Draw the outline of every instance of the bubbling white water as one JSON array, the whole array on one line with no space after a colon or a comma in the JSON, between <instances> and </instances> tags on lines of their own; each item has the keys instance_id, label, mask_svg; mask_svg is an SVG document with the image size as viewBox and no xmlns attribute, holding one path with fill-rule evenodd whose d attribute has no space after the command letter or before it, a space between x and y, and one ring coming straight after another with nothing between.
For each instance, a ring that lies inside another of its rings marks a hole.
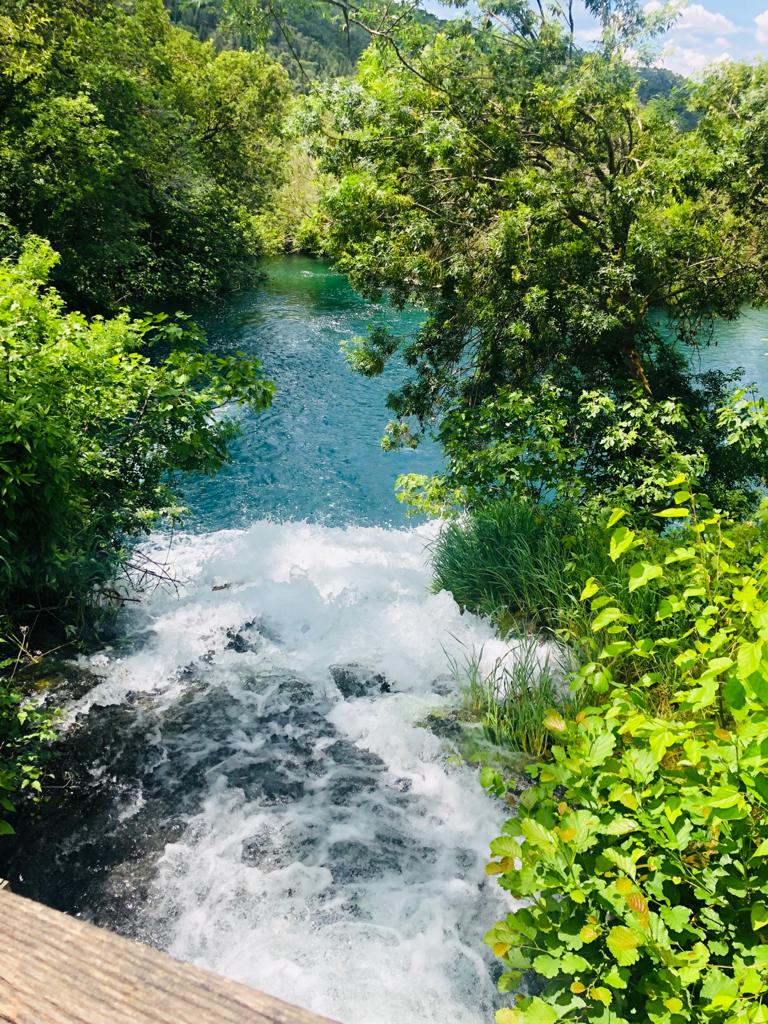
<instances>
[{"instance_id":1,"label":"bubbling white water","mask_svg":"<svg viewBox=\"0 0 768 1024\"><path fill-rule=\"evenodd\" d=\"M481 791L474 770L447 762L441 741L422 724L429 711L456 701L447 658L481 650L489 665L510 652L484 620L462 612L448 594L430 594L426 547L435 535L434 525L402 530L261 522L246 530L177 537L169 556L180 585L178 595L160 588L145 600L134 616L135 645L129 655L106 651L90 660L101 681L72 710L73 718L92 707L139 699L156 710L155 754L158 765L199 779L199 801L184 816L184 829L153 863L149 898L139 912L142 934L179 956L349 1024L479 1024L492 1018L497 998L481 935L509 905L483 871L489 841L497 833L504 811ZM360 679L364 695L344 698L330 667ZM163 541L150 552L160 558Z\"/></svg>"}]
</instances>

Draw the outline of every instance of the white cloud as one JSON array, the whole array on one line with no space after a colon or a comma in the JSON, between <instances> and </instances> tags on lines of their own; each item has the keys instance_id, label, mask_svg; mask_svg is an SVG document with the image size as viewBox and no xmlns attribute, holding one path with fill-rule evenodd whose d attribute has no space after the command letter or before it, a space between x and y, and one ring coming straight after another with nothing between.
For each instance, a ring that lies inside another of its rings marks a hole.
<instances>
[{"instance_id":1,"label":"white cloud","mask_svg":"<svg viewBox=\"0 0 768 1024\"><path fill-rule=\"evenodd\" d=\"M696 49L675 45L669 45L662 53L657 63L658 64L686 77L698 77L708 66L733 61L732 55L726 51L713 55Z\"/></svg>"},{"instance_id":2,"label":"white cloud","mask_svg":"<svg viewBox=\"0 0 768 1024\"><path fill-rule=\"evenodd\" d=\"M674 26L676 30L702 35L712 36L717 35L726 35L738 32L738 27L723 14L709 11L702 4L694 3L684 8L681 16Z\"/></svg>"},{"instance_id":3,"label":"white cloud","mask_svg":"<svg viewBox=\"0 0 768 1024\"><path fill-rule=\"evenodd\" d=\"M710 11L700 3L689 3L681 6L680 14L672 26L671 31L697 36L722 36L734 34L739 31L738 26L723 14ZM654 14L671 5L663 3L659 0L650 0L645 5L644 9L647 14Z\"/></svg>"},{"instance_id":4,"label":"white cloud","mask_svg":"<svg viewBox=\"0 0 768 1024\"><path fill-rule=\"evenodd\" d=\"M585 43L595 42L601 37L601 30L599 26L589 28L577 29L574 34L578 40Z\"/></svg>"},{"instance_id":5,"label":"white cloud","mask_svg":"<svg viewBox=\"0 0 768 1024\"><path fill-rule=\"evenodd\" d=\"M762 45L768 45L768 10L754 18L757 28L757 41Z\"/></svg>"}]
</instances>

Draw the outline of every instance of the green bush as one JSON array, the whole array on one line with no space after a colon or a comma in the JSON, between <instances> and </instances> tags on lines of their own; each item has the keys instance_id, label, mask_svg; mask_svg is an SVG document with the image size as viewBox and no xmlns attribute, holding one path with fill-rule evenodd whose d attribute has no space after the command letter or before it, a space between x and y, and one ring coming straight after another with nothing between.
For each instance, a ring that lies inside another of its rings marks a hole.
<instances>
[{"instance_id":1,"label":"green bush","mask_svg":"<svg viewBox=\"0 0 768 1024\"><path fill-rule=\"evenodd\" d=\"M626 572L625 596L641 591L652 594L662 635L648 636L643 623L592 578L581 593L592 622L582 644L595 652L576 677L577 687L606 701L582 710L570 722L553 710L545 722L553 735L552 760L532 768L537 784L523 795L515 813L491 847L494 858L488 869L508 892L526 903L492 928L486 938L505 965L501 990L514 991L524 970L531 968L544 980L539 996L517 996L515 1007L498 1011L497 1024L552 1024L557 1021L743 1024L768 1022L768 624L768 545L759 527L742 527L735 538L717 515L698 515L694 498L684 489L660 518L689 524L663 560L646 557L643 539L623 526L614 531L610 543L617 562L636 549L639 557ZM485 783L501 796L507 787L498 773L486 772ZM655 690L670 687L670 700L661 714ZM751 534L752 548L743 558L745 534Z\"/></svg>"},{"instance_id":2,"label":"green bush","mask_svg":"<svg viewBox=\"0 0 768 1024\"><path fill-rule=\"evenodd\" d=\"M90 604L96 588L105 586L128 557L128 540L148 530L161 516L179 513L166 481L169 470L215 471L227 458L227 443L237 430L233 422L220 415L221 407L233 401L261 409L270 403L274 387L260 377L258 364L239 355L220 358L203 353L200 334L188 324L162 317L138 321L124 315L108 320L64 312L61 297L43 284L57 258L47 242L28 240L18 264L0 263L0 586L0 614L14 623L41 611L68 618Z\"/></svg>"},{"instance_id":3,"label":"green bush","mask_svg":"<svg viewBox=\"0 0 768 1024\"><path fill-rule=\"evenodd\" d=\"M12 679L19 659L0 659L0 836L13 834L14 830L6 815L15 811L14 801L19 795L39 800L42 793L46 765L51 753L50 745L55 736L53 728L57 714L28 695ZM0 644L4 645L4 639L0 634Z\"/></svg>"}]
</instances>

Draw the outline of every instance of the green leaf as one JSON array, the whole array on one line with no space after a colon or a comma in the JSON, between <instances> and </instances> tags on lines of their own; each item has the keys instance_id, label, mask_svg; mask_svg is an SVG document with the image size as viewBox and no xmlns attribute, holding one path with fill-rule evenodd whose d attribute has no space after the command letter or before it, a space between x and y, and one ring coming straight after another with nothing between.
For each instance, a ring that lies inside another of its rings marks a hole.
<instances>
[{"instance_id":1,"label":"green leaf","mask_svg":"<svg viewBox=\"0 0 768 1024\"><path fill-rule=\"evenodd\" d=\"M750 913L750 918L753 930L757 931L768 925L768 905L762 902L758 902L752 906Z\"/></svg>"},{"instance_id":2,"label":"green leaf","mask_svg":"<svg viewBox=\"0 0 768 1024\"><path fill-rule=\"evenodd\" d=\"M519 857L521 852L521 847L519 842L514 838L510 836L502 836L493 840L490 845L490 850L493 857Z\"/></svg>"},{"instance_id":3,"label":"green leaf","mask_svg":"<svg viewBox=\"0 0 768 1024\"><path fill-rule=\"evenodd\" d=\"M600 655L601 658L610 658L615 657L633 648L632 645L629 641L616 641L609 644L604 648Z\"/></svg>"},{"instance_id":4,"label":"green leaf","mask_svg":"<svg viewBox=\"0 0 768 1024\"><path fill-rule=\"evenodd\" d=\"M614 847L609 847L603 850L602 854L603 858L617 867L630 878L634 880L636 877L637 868L634 862L630 857Z\"/></svg>"},{"instance_id":5,"label":"green leaf","mask_svg":"<svg viewBox=\"0 0 768 1024\"><path fill-rule=\"evenodd\" d=\"M665 564L668 565L675 564L684 561L688 561L696 558L696 549L692 547L676 547L673 552L665 558Z\"/></svg>"},{"instance_id":6,"label":"green leaf","mask_svg":"<svg viewBox=\"0 0 768 1024\"><path fill-rule=\"evenodd\" d=\"M580 596L580 601L584 602L588 600L598 592L600 588L597 580L593 577L591 577L584 586Z\"/></svg>"},{"instance_id":7,"label":"green leaf","mask_svg":"<svg viewBox=\"0 0 768 1024\"><path fill-rule=\"evenodd\" d=\"M638 960L639 956L638 950L642 945L642 940L638 935L628 928L623 926L614 926L608 933L606 944L620 966L630 966Z\"/></svg>"},{"instance_id":8,"label":"green leaf","mask_svg":"<svg viewBox=\"0 0 768 1024\"><path fill-rule=\"evenodd\" d=\"M538 997L523 1001L519 1007L512 1009L503 1009L496 1012L496 1024L554 1024L560 1018L560 1014L555 1008Z\"/></svg>"},{"instance_id":9,"label":"green leaf","mask_svg":"<svg viewBox=\"0 0 768 1024\"><path fill-rule=\"evenodd\" d=\"M669 508L654 514L654 516L661 518L684 518L689 516L691 512L687 509L679 508Z\"/></svg>"},{"instance_id":10,"label":"green leaf","mask_svg":"<svg viewBox=\"0 0 768 1024\"><path fill-rule=\"evenodd\" d=\"M610 541L609 552L611 560L615 562L634 545L636 534L631 530L625 527L621 527L613 533Z\"/></svg>"},{"instance_id":11,"label":"green leaf","mask_svg":"<svg viewBox=\"0 0 768 1024\"><path fill-rule=\"evenodd\" d=\"M616 744L616 740L614 736L611 732L602 732L593 738L589 745L585 758L585 762L593 767L603 764L608 757L612 754Z\"/></svg>"},{"instance_id":12,"label":"green leaf","mask_svg":"<svg viewBox=\"0 0 768 1024\"><path fill-rule=\"evenodd\" d=\"M597 632L616 622L628 618L619 608L613 607L609 607L602 610L598 616L592 621L592 631Z\"/></svg>"},{"instance_id":13,"label":"green leaf","mask_svg":"<svg viewBox=\"0 0 768 1024\"><path fill-rule=\"evenodd\" d=\"M738 674L741 679L749 679L753 674L759 670L762 661L764 646L764 642L761 638L753 642L742 644L738 651L737 658Z\"/></svg>"},{"instance_id":14,"label":"green leaf","mask_svg":"<svg viewBox=\"0 0 768 1024\"><path fill-rule=\"evenodd\" d=\"M661 566L652 564L647 562L638 562L629 569L629 591L633 592L647 585L651 581L660 577L664 574Z\"/></svg>"},{"instance_id":15,"label":"green leaf","mask_svg":"<svg viewBox=\"0 0 768 1024\"><path fill-rule=\"evenodd\" d=\"M526 818L521 821L520 827L521 833L530 844L541 849L550 849L554 848L556 841L555 837L552 832L533 819Z\"/></svg>"},{"instance_id":16,"label":"green leaf","mask_svg":"<svg viewBox=\"0 0 768 1024\"><path fill-rule=\"evenodd\" d=\"M605 835L614 836L624 835L638 830L640 827L637 821L631 818L625 817L618 817L613 819L606 825L602 825L602 830Z\"/></svg>"},{"instance_id":17,"label":"green leaf","mask_svg":"<svg viewBox=\"0 0 768 1024\"><path fill-rule=\"evenodd\" d=\"M619 508L614 508L607 523L606 528L610 530L623 518L627 515L627 510Z\"/></svg>"}]
</instances>

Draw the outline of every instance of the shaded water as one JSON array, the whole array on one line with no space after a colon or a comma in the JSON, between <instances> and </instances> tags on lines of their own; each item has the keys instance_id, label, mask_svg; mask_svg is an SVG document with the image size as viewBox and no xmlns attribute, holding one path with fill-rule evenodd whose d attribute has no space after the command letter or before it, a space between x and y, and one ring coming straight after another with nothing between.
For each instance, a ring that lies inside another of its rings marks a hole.
<instances>
[{"instance_id":1,"label":"shaded water","mask_svg":"<svg viewBox=\"0 0 768 1024\"><path fill-rule=\"evenodd\" d=\"M402 379L402 366L373 381L349 374L338 343L382 320L403 333L415 330L419 316L369 306L321 262L293 259L275 262L263 287L200 310L214 347L257 355L279 387L273 409L259 417L246 416L233 463L213 480L195 480L185 491L192 513L187 532L173 541L156 536L146 549L178 579L178 592L159 588L121 620L121 641L85 661L86 684L68 697L66 745L74 797L27 837L5 869L14 888L349 1024L483 1024L498 1004L492 964L483 954L482 934L508 904L483 871L487 847L505 815L479 788L473 770L450 762L441 741L423 724L427 714L456 700L447 656L482 650L488 662L510 653L482 620L461 613L448 594L430 595L427 556L435 525L407 525L391 491L398 472L432 472L440 463L435 446L386 456L377 443L387 419L385 393ZM719 332L720 346L703 352L703 368L741 366L768 391L764 360L765 316L753 314Z\"/></svg>"}]
</instances>

